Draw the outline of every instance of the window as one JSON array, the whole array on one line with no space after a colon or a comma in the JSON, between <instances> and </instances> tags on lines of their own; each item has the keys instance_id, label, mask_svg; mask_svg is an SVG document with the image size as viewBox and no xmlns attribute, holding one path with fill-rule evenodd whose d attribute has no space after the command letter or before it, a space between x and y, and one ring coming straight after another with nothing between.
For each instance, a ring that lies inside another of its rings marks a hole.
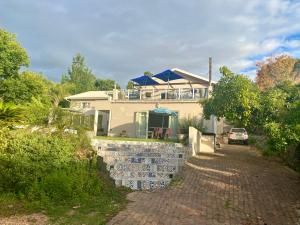
<instances>
[{"instance_id":1,"label":"window","mask_svg":"<svg viewBox=\"0 0 300 225\"><path fill-rule=\"evenodd\" d=\"M152 92L146 92L145 95L146 98L151 98L152 94Z\"/></svg>"},{"instance_id":2,"label":"window","mask_svg":"<svg viewBox=\"0 0 300 225\"><path fill-rule=\"evenodd\" d=\"M161 99L166 99L166 93L161 93Z\"/></svg>"},{"instance_id":3,"label":"window","mask_svg":"<svg viewBox=\"0 0 300 225\"><path fill-rule=\"evenodd\" d=\"M82 108L90 108L90 103L88 102L82 102Z\"/></svg>"}]
</instances>

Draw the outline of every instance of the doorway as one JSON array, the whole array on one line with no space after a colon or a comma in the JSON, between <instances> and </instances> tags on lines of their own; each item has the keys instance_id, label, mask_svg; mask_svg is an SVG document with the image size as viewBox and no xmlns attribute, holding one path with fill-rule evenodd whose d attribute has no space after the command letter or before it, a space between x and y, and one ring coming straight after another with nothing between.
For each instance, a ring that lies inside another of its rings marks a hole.
<instances>
[{"instance_id":1,"label":"doorway","mask_svg":"<svg viewBox=\"0 0 300 225\"><path fill-rule=\"evenodd\" d=\"M143 112L136 112L135 115L135 123L136 137L143 138L153 137L153 135L154 129L158 128L162 128L163 130L163 134L165 133L167 129L171 129L172 131L172 136L169 137L172 138L176 138L178 123L178 114L177 116L165 115L154 113L151 111L145 111Z\"/></svg>"},{"instance_id":2,"label":"doorway","mask_svg":"<svg viewBox=\"0 0 300 225\"><path fill-rule=\"evenodd\" d=\"M100 110L98 111L98 115L97 132L97 136L107 136L109 127L109 119L110 111L108 110Z\"/></svg>"}]
</instances>

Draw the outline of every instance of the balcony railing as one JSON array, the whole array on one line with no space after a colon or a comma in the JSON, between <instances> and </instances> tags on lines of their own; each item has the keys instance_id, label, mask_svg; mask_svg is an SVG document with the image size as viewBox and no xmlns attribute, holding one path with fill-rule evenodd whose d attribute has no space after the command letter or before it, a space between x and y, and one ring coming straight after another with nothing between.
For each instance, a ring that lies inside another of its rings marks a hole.
<instances>
[{"instance_id":1,"label":"balcony railing","mask_svg":"<svg viewBox=\"0 0 300 225\"><path fill-rule=\"evenodd\" d=\"M156 90L133 90L135 89L127 90L121 90L118 95L118 100L193 100L204 99L208 97L208 89L206 88L195 88L189 89L186 88L182 89L178 89Z\"/></svg>"}]
</instances>

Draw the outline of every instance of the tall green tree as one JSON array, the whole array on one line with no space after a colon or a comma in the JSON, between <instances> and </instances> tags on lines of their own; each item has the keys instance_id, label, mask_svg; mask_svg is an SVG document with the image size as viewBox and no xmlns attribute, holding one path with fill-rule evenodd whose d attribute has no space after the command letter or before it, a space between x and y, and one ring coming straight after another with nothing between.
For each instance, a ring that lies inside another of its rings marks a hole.
<instances>
[{"instance_id":1,"label":"tall green tree","mask_svg":"<svg viewBox=\"0 0 300 225\"><path fill-rule=\"evenodd\" d=\"M22 73L17 77L13 78L9 78L5 80L0 81L1 85L0 86L0 98L5 102L9 102L17 104L21 104L31 102L32 98L34 97L42 99L43 102L47 104L50 103L50 97L49 93L50 87L54 84L42 75L30 71L26 71Z\"/></svg>"},{"instance_id":2,"label":"tall green tree","mask_svg":"<svg viewBox=\"0 0 300 225\"><path fill-rule=\"evenodd\" d=\"M134 83L131 81L130 80L127 84L126 89L133 89L134 87Z\"/></svg>"},{"instance_id":3,"label":"tall green tree","mask_svg":"<svg viewBox=\"0 0 300 225\"><path fill-rule=\"evenodd\" d=\"M113 90L115 85L116 85L117 90L118 89L120 89L120 85L116 83L116 81L109 79L97 79L95 83L95 86L96 90L105 91Z\"/></svg>"},{"instance_id":4,"label":"tall green tree","mask_svg":"<svg viewBox=\"0 0 300 225\"><path fill-rule=\"evenodd\" d=\"M21 47L21 45L17 42L16 37L15 35L8 32L3 29L0 29L0 80L2 79L6 79L12 77L16 77L21 66L28 66L29 64L29 58L27 54L25 49Z\"/></svg>"},{"instance_id":5,"label":"tall green tree","mask_svg":"<svg viewBox=\"0 0 300 225\"><path fill-rule=\"evenodd\" d=\"M12 102L16 104L30 102L32 97L36 97L43 98L45 102L49 102L50 98L49 97L49 88L53 83L45 78L43 75L29 71L25 71L16 78L10 78L5 80L1 82L0 92L0 96L4 102Z\"/></svg>"},{"instance_id":6,"label":"tall green tree","mask_svg":"<svg viewBox=\"0 0 300 225\"><path fill-rule=\"evenodd\" d=\"M86 65L84 57L78 53L73 59L72 64L69 70L67 75L63 75L62 80L63 84L64 83L68 82L74 84L74 87L72 91L71 89L71 94L75 94L93 90L95 90L95 84L96 78L93 74L91 70Z\"/></svg>"},{"instance_id":7,"label":"tall green tree","mask_svg":"<svg viewBox=\"0 0 300 225\"><path fill-rule=\"evenodd\" d=\"M204 102L204 114L207 119L210 115L214 115L220 118L225 117L229 121L241 126L247 127L250 123L252 116L254 110L259 107L259 90L257 86L247 77L243 75L238 75L233 73L226 67L221 67L220 72L222 76L218 83L214 87L211 98Z\"/></svg>"},{"instance_id":8,"label":"tall green tree","mask_svg":"<svg viewBox=\"0 0 300 225\"><path fill-rule=\"evenodd\" d=\"M269 144L272 151L277 152L284 152L288 146L294 144L299 143L300 139L300 85L294 85L290 82L285 82L267 90L261 94L261 107L260 116L262 123L262 127L268 137ZM300 148L299 151L300 154Z\"/></svg>"}]
</instances>

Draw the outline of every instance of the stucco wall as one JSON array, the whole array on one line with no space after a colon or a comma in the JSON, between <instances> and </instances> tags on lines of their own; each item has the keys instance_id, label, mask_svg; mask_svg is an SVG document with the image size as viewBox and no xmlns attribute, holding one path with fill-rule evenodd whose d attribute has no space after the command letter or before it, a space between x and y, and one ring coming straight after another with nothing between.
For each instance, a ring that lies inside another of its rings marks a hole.
<instances>
[{"instance_id":1,"label":"stucco wall","mask_svg":"<svg viewBox=\"0 0 300 225\"><path fill-rule=\"evenodd\" d=\"M149 111L155 109L157 104L154 101L153 103L149 102L136 102L138 103L130 102L123 102L125 103L117 102L112 102L111 107L111 117L110 126L111 130L110 132L119 134L122 130L126 130L128 136L135 136L135 112ZM180 102L176 103L170 102L161 102L158 107L163 107L178 112L179 119L190 116L202 116L202 106L197 102Z\"/></svg>"},{"instance_id":2,"label":"stucco wall","mask_svg":"<svg viewBox=\"0 0 300 225\"><path fill-rule=\"evenodd\" d=\"M126 130L126 134L130 137L135 137L135 112L150 111L158 107L168 108L169 109L178 112L179 119L186 117L192 117L197 116L201 117L203 112L202 106L196 101L118 101L98 100L94 101L88 100L84 102L89 102L91 107L97 110L110 110L109 132L115 134L120 134L124 130ZM82 101L72 101L72 105L80 104L78 103Z\"/></svg>"},{"instance_id":3,"label":"stucco wall","mask_svg":"<svg viewBox=\"0 0 300 225\"><path fill-rule=\"evenodd\" d=\"M213 153L215 150L215 140L214 135L207 135L203 134L198 130L193 127L189 127L189 144L191 148L192 152L192 156L194 156L201 152L208 153Z\"/></svg>"}]
</instances>

